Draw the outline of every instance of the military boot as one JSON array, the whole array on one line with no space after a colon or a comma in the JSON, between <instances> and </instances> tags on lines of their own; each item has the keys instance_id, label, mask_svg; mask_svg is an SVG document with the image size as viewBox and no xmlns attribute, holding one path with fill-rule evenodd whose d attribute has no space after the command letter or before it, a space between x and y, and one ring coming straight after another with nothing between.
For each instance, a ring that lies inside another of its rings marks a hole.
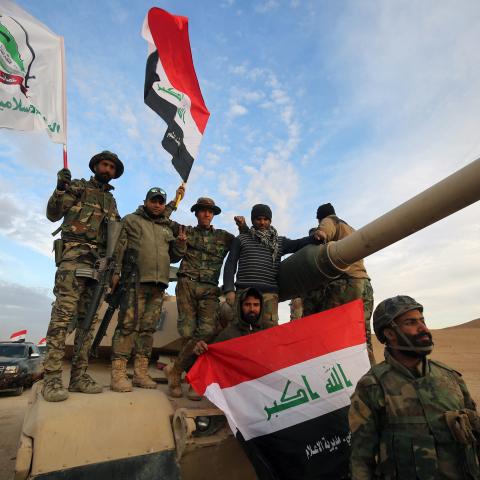
<instances>
[{"instance_id":1,"label":"military boot","mask_svg":"<svg viewBox=\"0 0 480 480\"><path fill-rule=\"evenodd\" d=\"M187 393L187 397L189 400L196 401L200 401L202 398L202 396L197 393L193 388L192 385L189 385L189 388Z\"/></svg>"},{"instance_id":2,"label":"military boot","mask_svg":"<svg viewBox=\"0 0 480 480\"><path fill-rule=\"evenodd\" d=\"M134 368L133 385L137 387L151 389L155 389L157 386L156 382L148 375L148 368L149 360L147 357L141 356L136 355L134 359Z\"/></svg>"},{"instance_id":3,"label":"military boot","mask_svg":"<svg viewBox=\"0 0 480 480\"><path fill-rule=\"evenodd\" d=\"M168 383L168 394L172 397L179 398L183 396L181 385L181 379L182 371L177 364L176 360L173 364L169 364L165 366L163 370L167 379Z\"/></svg>"},{"instance_id":4,"label":"military boot","mask_svg":"<svg viewBox=\"0 0 480 480\"><path fill-rule=\"evenodd\" d=\"M56 402L63 401L67 399L69 395L67 389L63 386L61 378L61 374L45 374L44 381L42 389L42 394L44 399L49 402Z\"/></svg>"},{"instance_id":5,"label":"military boot","mask_svg":"<svg viewBox=\"0 0 480 480\"><path fill-rule=\"evenodd\" d=\"M133 389L132 384L128 378L126 369L127 363L127 359L120 358L112 360L111 382L110 389L117 392L131 392Z\"/></svg>"},{"instance_id":6,"label":"military boot","mask_svg":"<svg viewBox=\"0 0 480 480\"><path fill-rule=\"evenodd\" d=\"M72 369L70 378L70 382L68 390L71 392L79 392L83 393L92 394L101 393L103 389L101 385L96 382L86 371L82 369L76 370L77 369Z\"/></svg>"}]
</instances>

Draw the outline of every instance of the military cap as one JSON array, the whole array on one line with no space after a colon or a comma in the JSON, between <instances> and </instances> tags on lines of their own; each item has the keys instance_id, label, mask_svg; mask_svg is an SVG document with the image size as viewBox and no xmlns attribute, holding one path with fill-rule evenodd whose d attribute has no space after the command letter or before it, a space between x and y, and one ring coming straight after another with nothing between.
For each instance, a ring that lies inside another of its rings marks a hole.
<instances>
[{"instance_id":1,"label":"military cap","mask_svg":"<svg viewBox=\"0 0 480 480\"><path fill-rule=\"evenodd\" d=\"M191 208L191 212L196 212L201 209L208 209L212 210L214 215L217 215L221 213L221 209L216 205L213 199L206 197L200 197L197 201Z\"/></svg>"},{"instance_id":2,"label":"military cap","mask_svg":"<svg viewBox=\"0 0 480 480\"><path fill-rule=\"evenodd\" d=\"M380 304L378 304L373 314L373 325L375 333L381 343L385 343L386 340L383 334L384 328L388 327L393 320L399 316L411 310L418 310L423 313L423 306L411 297L404 295L400 295L383 300Z\"/></svg>"},{"instance_id":3,"label":"military cap","mask_svg":"<svg viewBox=\"0 0 480 480\"><path fill-rule=\"evenodd\" d=\"M114 179L119 178L123 174L124 170L124 165L115 153L106 150L97 154L92 157L89 163L89 167L91 171L95 173L94 166L102 160L106 160L110 161L114 163L116 167Z\"/></svg>"},{"instance_id":4,"label":"military cap","mask_svg":"<svg viewBox=\"0 0 480 480\"><path fill-rule=\"evenodd\" d=\"M163 199L165 203L167 199L167 195L166 192L162 188L156 187L152 187L147 192L145 200L151 200L151 199L159 196L163 198Z\"/></svg>"}]
</instances>

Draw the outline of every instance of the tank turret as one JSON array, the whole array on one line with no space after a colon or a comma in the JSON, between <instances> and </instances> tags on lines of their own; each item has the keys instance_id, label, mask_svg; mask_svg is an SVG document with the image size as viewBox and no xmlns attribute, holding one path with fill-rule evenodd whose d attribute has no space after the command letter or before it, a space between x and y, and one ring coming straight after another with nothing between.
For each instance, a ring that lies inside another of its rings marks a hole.
<instances>
[{"instance_id":1,"label":"tank turret","mask_svg":"<svg viewBox=\"0 0 480 480\"><path fill-rule=\"evenodd\" d=\"M370 255L480 200L480 158L463 168L348 236L338 241L332 241L325 245L310 245L282 261L279 274L280 296L281 301L296 297L310 290L321 288L326 282L337 277L353 263Z\"/></svg>"}]
</instances>

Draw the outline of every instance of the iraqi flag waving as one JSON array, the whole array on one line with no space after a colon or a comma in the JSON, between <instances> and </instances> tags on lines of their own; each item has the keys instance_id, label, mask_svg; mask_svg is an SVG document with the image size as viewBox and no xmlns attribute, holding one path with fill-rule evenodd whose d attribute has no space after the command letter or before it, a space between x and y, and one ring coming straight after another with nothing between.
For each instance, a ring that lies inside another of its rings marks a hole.
<instances>
[{"instance_id":1,"label":"iraqi flag waving","mask_svg":"<svg viewBox=\"0 0 480 480\"><path fill-rule=\"evenodd\" d=\"M27 334L28 333L26 329L24 329L19 331L13 332L10 336L10 340L15 342L16 341L24 341Z\"/></svg>"},{"instance_id":2,"label":"iraqi flag waving","mask_svg":"<svg viewBox=\"0 0 480 480\"><path fill-rule=\"evenodd\" d=\"M197 392L203 394L225 413L232 431L239 437L243 437L246 450L261 478L284 479L339 479L347 477L350 439L347 416L351 395L359 379L370 367L366 347L362 300L357 300L348 304L258 333L211 345L206 353L200 356L190 371L187 378Z\"/></svg>"},{"instance_id":3,"label":"iraqi flag waving","mask_svg":"<svg viewBox=\"0 0 480 480\"><path fill-rule=\"evenodd\" d=\"M164 119L167 124L167 130L162 141L162 145L172 156L172 163L184 181L187 181L193 162L197 155L204 131L210 114L203 99L193 63L188 32L188 17L175 16L160 8L151 8L148 13L143 24L142 35L148 43L149 49L146 70L144 96L145 103Z\"/></svg>"}]
</instances>

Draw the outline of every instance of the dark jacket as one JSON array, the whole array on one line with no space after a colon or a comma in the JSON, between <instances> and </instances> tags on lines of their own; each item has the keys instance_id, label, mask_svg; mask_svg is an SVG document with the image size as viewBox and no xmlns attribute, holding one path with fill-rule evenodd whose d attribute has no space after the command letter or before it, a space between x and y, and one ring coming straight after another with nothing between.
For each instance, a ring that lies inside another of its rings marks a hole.
<instances>
[{"instance_id":1,"label":"dark jacket","mask_svg":"<svg viewBox=\"0 0 480 480\"><path fill-rule=\"evenodd\" d=\"M278 236L278 252L276 258L272 260L272 251L249 233L241 233L233 242L225 265L223 279L225 292L235 291L235 287L238 289L253 287L264 293L268 292L273 293L278 293L278 274L281 258L284 254L294 253L306 245L317 242L313 236L292 240L282 236ZM235 284L234 282L235 272L237 274Z\"/></svg>"}]
</instances>

